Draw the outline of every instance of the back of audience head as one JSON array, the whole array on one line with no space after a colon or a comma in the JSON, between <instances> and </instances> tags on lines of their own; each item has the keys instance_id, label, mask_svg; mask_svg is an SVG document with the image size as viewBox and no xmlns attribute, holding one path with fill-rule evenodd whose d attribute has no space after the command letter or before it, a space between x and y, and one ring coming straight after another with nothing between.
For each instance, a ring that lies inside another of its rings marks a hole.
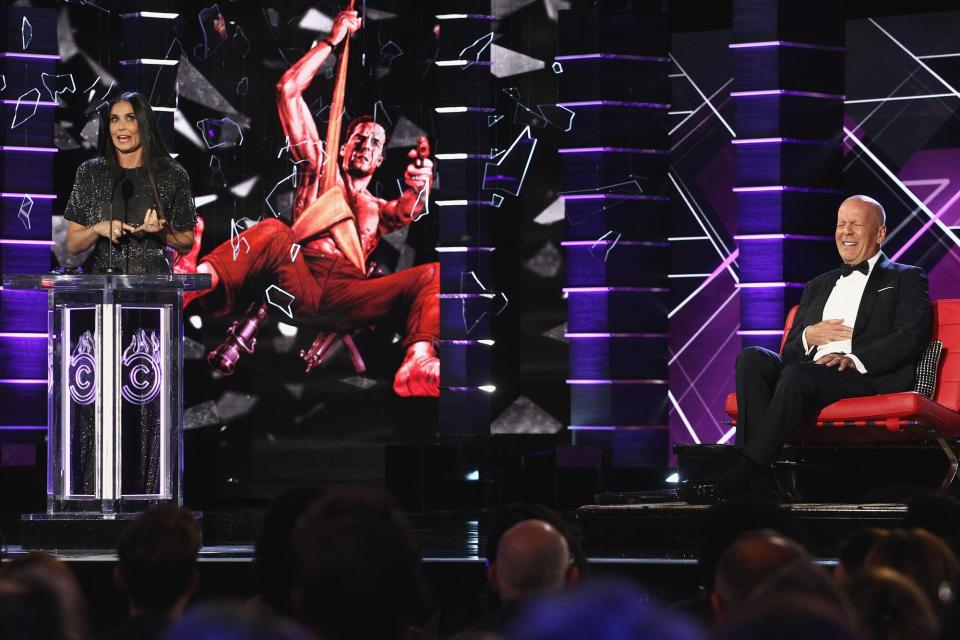
<instances>
[{"instance_id":1,"label":"back of audience head","mask_svg":"<svg viewBox=\"0 0 960 640\"><path fill-rule=\"evenodd\" d=\"M928 598L912 580L892 569L880 567L861 571L844 581L844 587L856 611L862 633L866 640L933 640L937 634L937 619Z\"/></svg>"},{"instance_id":2,"label":"back of audience head","mask_svg":"<svg viewBox=\"0 0 960 640\"><path fill-rule=\"evenodd\" d=\"M953 597L952 586L960 574L960 564L948 545L938 537L922 529L899 530L892 531L875 544L864 562L864 568L889 567L912 579L926 595L935 611L939 611Z\"/></svg>"},{"instance_id":3,"label":"back of audience head","mask_svg":"<svg viewBox=\"0 0 960 640\"><path fill-rule=\"evenodd\" d=\"M875 545L890 532L886 529L874 528L865 528L856 531L846 538L841 544L838 555L838 562L833 575L837 581L841 582L861 570L868 555Z\"/></svg>"},{"instance_id":4,"label":"back of audience head","mask_svg":"<svg viewBox=\"0 0 960 640\"><path fill-rule=\"evenodd\" d=\"M293 535L296 523L301 516L312 503L323 496L324 492L316 486L304 486L293 488L282 493L273 500L268 508L255 544L254 569L262 601L266 605L275 613L288 616L293 614L290 597L295 571L295 555L293 547Z\"/></svg>"},{"instance_id":5,"label":"back of audience head","mask_svg":"<svg viewBox=\"0 0 960 640\"><path fill-rule=\"evenodd\" d=\"M186 638L193 640L310 640L307 632L294 623L282 617L274 616L261 609L249 607L241 602L229 602L225 601L202 604L191 608L183 617L168 628L164 636L165 640L179 640Z\"/></svg>"},{"instance_id":6,"label":"back of audience head","mask_svg":"<svg viewBox=\"0 0 960 640\"><path fill-rule=\"evenodd\" d=\"M718 621L722 621L742 608L758 586L786 567L813 564L810 555L797 543L777 532L769 530L760 530L743 534L723 553L718 564L711 597L711 603Z\"/></svg>"},{"instance_id":7,"label":"back of audience head","mask_svg":"<svg viewBox=\"0 0 960 640\"><path fill-rule=\"evenodd\" d=\"M518 523L525 520L540 520L547 523L563 535L567 542L568 548L581 576L585 576L588 571L588 562L578 541L561 515L549 507L536 503L525 503L520 502L510 504L498 510L493 523L488 530L485 552L488 566L496 561L497 553L500 539L506 531Z\"/></svg>"},{"instance_id":8,"label":"back of audience head","mask_svg":"<svg viewBox=\"0 0 960 640\"><path fill-rule=\"evenodd\" d=\"M708 593L713 590L715 576L720 558L728 547L742 534L757 530L770 530L779 532L798 540L798 530L790 514L773 503L753 498L745 498L717 504L708 510L701 527L702 532L697 562L702 585Z\"/></svg>"},{"instance_id":9,"label":"back of audience head","mask_svg":"<svg viewBox=\"0 0 960 640\"><path fill-rule=\"evenodd\" d=\"M118 564L113 575L119 588L127 594L132 615L148 611L174 616L178 616L197 586L197 560L200 544L200 528L192 512L172 505L165 505L139 514L122 532L117 544Z\"/></svg>"},{"instance_id":10,"label":"back of audience head","mask_svg":"<svg viewBox=\"0 0 960 640\"><path fill-rule=\"evenodd\" d=\"M722 626L718 635L719 640L855 640L863 640L852 621L821 597L792 595L788 597L767 599L743 612Z\"/></svg>"},{"instance_id":11,"label":"back of audience head","mask_svg":"<svg viewBox=\"0 0 960 640\"><path fill-rule=\"evenodd\" d=\"M411 530L404 517L383 492L372 490L342 490L333 492L312 504L301 517L295 529L294 539L299 573L291 598L296 617L319 637L329 640L371 639L390 640L402 638L418 614L424 595L424 585L420 572L420 555Z\"/></svg>"},{"instance_id":12,"label":"back of audience head","mask_svg":"<svg viewBox=\"0 0 960 640\"><path fill-rule=\"evenodd\" d=\"M579 576L578 569L573 563L565 537L548 523L541 520L531 519L519 522L504 533L500 539L495 562L488 568L488 580L504 602L523 602L543 594L560 591L567 585L576 583Z\"/></svg>"},{"instance_id":13,"label":"back of audience head","mask_svg":"<svg viewBox=\"0 0 960 640\"><path fill-rule=\"evenodd\" d=\"M505 635L506 640L693 640L700 640L703 636L698 627L685 618L660 606L630 583L619 581L595 581L578 588L549 596L535 601L525 608L513 626Z\"/></svg>"},{"instance_id":14,"label":"back of audience head","mask_svg":"<svg viewBox=\"0 0 960 640\"><path fill-rule=\"evenodd\" d=\"M906 529L918 528L927 530L943 539L955 554L960 558L960 499L949 494L933 493L921 493L913 496L908 503L908 510L900 527Z\"/></svg>"},{"instance_id":15,"label":"back of audience head","mask_svg":"<svg viewBox=\"0 0 960 640\"><path fill-rule=\"evenodd\" d=\"M34 552L5 563L0 567L0 637L4 640L26 638L46 640L84 640L89 637L89 627L85 600L75 577L63 563L44 553Z\"/></svg>"}]
</instances>

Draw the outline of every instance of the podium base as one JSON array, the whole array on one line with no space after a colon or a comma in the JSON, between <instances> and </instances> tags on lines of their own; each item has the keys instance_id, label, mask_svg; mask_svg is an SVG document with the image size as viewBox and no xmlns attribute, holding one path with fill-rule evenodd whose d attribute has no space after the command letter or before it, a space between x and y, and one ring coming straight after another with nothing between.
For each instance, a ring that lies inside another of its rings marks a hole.
<instances>
[{"instance_id":1,"label":"podium base","mask_svg":"<svg viewBox=\"0 0 960 640\"><path fill-rule=\"evenodd\" d=\"M26 551L45 551L58 553L97 550L111 551L115 549L120 533L138 514L134 513L105 514L97 512L86 513L44 513L22 514L21 519L21 548ZM193 512L200 527L202 539L203 512Z\"/></svg>"}]
</instances>

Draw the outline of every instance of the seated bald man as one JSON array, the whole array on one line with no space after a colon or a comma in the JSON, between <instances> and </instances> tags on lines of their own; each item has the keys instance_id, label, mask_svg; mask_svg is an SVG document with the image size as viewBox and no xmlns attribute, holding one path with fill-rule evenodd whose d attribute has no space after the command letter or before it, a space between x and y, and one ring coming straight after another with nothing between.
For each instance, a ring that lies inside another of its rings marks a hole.
<instances>
[{"instance_id":1,"label":"seated bald man","mask_svg":"<svg viewBox=\"0 0 960 640\"><path fill-rule=\"evenodd\" d=\"M491 587L499 596L501 601L501 609L470 627L470 631L500 634L513 622L525 603L542 596L560 591L577 583L579 579L579 572L565 538L556 528L542 520L530 519L519 522L504 533L497 546L496 561L489 565L487 577Z\"/></svg>"},{"instance_id":2,"label":"seated bald man","mask_svg":"<svg viewBox=\"0 0 960 640\"><path fill-rule=\"evenodd\" d=\"M715 482L685 483L680 490L680 499L690 502L707 503L730 499L749 493L775 499L783 498L770 467L786 441L797 426L814 418L821 408L845 398L905 391L913 388L916 363L930 336L930 308L926 275L921 268L892 262L879 250L886 233L884 208L875 200L861 194L844 200L838 211L835 242L844 266L812 279L804 288L799 308L781 354L757 346L742 350L736 362L736 390L739 413L735 444L741 453L736 464Z\"/></svg>"}]
</instances>

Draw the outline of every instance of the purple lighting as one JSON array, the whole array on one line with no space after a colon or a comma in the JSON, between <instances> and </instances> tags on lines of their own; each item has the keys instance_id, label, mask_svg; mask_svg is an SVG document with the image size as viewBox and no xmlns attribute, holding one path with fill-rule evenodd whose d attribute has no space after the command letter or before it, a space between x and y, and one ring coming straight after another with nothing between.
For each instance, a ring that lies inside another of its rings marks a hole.
<instances>
[{"instance_id":1,"label":"purple lighting","mask_svg":"<svg viewBox=\"0 0 960 640\"><path fill-rule=\"evenodd\" d=\"M49 246L54 244L54 240L34 240L12 239L0 239L0 245L18 245L31 246L44 245Z\"/></svg>"},{"instance_id":2,"label":"purple lighting","mask_svg":"<svg viewBox=\"0 0 960 640\"><path fill-rule=\"evenodd\" d=\"M634 200L667 201L670 199L665 196L654 196L630 194L596 193L562 194L561 192L560 196L567 200L605 200L609 199Z\"/></svg>"},{"instance_id":3,"label":"purple lighting","mask_svg":"<svg viewBox=\"0 0 960 640\"><path fill-rule=\"evenodd\" d=\"M591 153L624 153L653 155L665 155L669 154L669 150L634 148L612 147L582 147L578 148L559 148L557 153L564 154Z\"/></svg>"},{"instance_id":4,"label":"purple lighting","mask_svg":"<svg viewBox=\"0 0 960 640\"><path fill-rule=\"evenodd\" d=\"M670 62L670 57L654 56L649 56L622 54L594 53L590 54L581 54L561 56L555 56L554 60L562 61L599 60L597 59L610 60L643 61L656 62Z\"/></svg>"},{"instance_id":5,"label":"purple lighting","mask_svg":"<svg viewBox=\"0 0 960 640\"><path fill-rule=\"evenodd\" d=\"M0 52L0 58L16 58L23 59L46 60L52 60L56 61L61 59L59 55L53 54L22 53L16 52Z\"/></svg>"},{"instance_id":6,"label":"purple lighting","mask_svg":"<svg viewBox=\"0 0 960 640\"><path fill-rule=\"evenodd\" d=\"M0 332L0 338L25 339L47 339L48 334L40 332Z\"/></svg>"},{"instance_id":7,"label":"purple lighting","mask_svg":"<svg viewBox=\"0 0 960 640\"><path fill-rule=\"evenodd\" d=\"M783 336L783 329L772 329L770 330L739 330L735 333L740 336Z\"/></svg>"},{"instance_id":8,"label":"purple lighting","mask_svg":"<svg viewBox=\"0 0 960 640\"><path fill-rule=\"evenodd\" d=\"M59 150L55 147L40 147L18 146L0 146L0 151L19 152L53 153Z\"/></svg>"},{"instance_id":9,"label":"purple lighting","mask_svg":"<svg viewBox=\"0 0 960 640\"><path fill-rule=\"evenodd\" d=\"M36 106L49 107L56 107L57 103L49 101L39 101L35 103L25 101L4 99L2 104L14 105L21 104L28 105L35 104Z\"/></svg>"},{"instance_id":10,"label":"purple lighting","mask_svg":"<svg viewBox=\"0 0 960 640\"><path fill-rule=\"evenodd\" d=\"M827 236L806 235L777 233L769 233L767 234L742 234L734 235L734 240L795 240L818 241L833 242L835 237Z\"/></svg>"},{"instance_id":11,"label":"purple lighting","mask_svg":"<svg viewBox=\"0 0 960 640\"><path fill-rule=\"evenodd\" d=\"M843 190L810 187L806 187L782 185L772 185L770 186L751 186L735 187L731 190L736 193L763 192L802 192L832 194L841 194Z\"/></svg>"},{"instance_id":12,"label":"purple lighting","mask_svg":"<svg viewBox=\"0 0 960 640\"><path fill-rule=\"evenodd\" d=\"M568 247L583 247L581 246L591 247L603 244L616 244L619 246L638 246L661 247L665 247L669 246L669 242L659 241L661 242L651 241L623 240L617 240L599 239L597 240L570 240L561 242L561 246Z\"/></svg>"},{"instance_id":13,"label":"purple lighting","mask_svg":"<svg viewBox=\"0 0 960 640\"><path fill-rule=\"evenodd\" d=\"M612 106L646 108L663 109L669 109L671 105L662 103L639 102L629 101L603 100L595 100L591 101L584 101L557 103L557 106L570 108L571 107L581 107Z\"/></svg>"},{"instance_id":14,"label":"purple lighting","mask_svg":"<svg viewBox=\"0 0 960 640\"><path fill-rule=\"evenodd\" d=\"M728 44L728 48L733 49L767 48L780 46L785 47L811 49L816 50L841 52L846 51L846 47L788 41L776 40L774 41L763 41Z\"/></svg>"},{"instance_id":15,"label":"purple lighting","mask_svg":"<svg viewBox=\"0 0 960 640\"><path fill-rule=\"evenodd\" d=\"M632 430L636 430L655 429L667 427L669 425L631 425L611 426L589 425L571 425L567 428L574 431L609 431Z\"/></svg>"},{"instance_id":16,"label":"purple lighting","mask_svg":"<svg viewBox=\"0 0 960 640\"><path fill-rule=\"evenodd\" d=\"M627 333L605 332L565 332L564 337L572 339L590 339L595 338L599 339L618 338L649 338L666 339L669 335L665 333Z\"/></svg>"},{"instance_id":17,"label":"purple lighting","mask_svg":"<svg viewBox=\"0 0 960 640\"><path fill-rule=\"evenodd\" d=\"M730 93L730 97L744 97L775 96L782 95L802 97L820 98L841 101L845 99L845 95L802 91L779 89L764 90L740 91Z\"/></svg>"},{"instance_id":18,"label":"purple lighting","mask_svg":"<svg viewBox=\"0 0 960 640\"><path fill-rule=\"evenodd\" d=\"M5 378L0 380L0 384L34 385L47 385L47 379L15 379Z\"/></svg>"},{"instance_id":19,"label":"purple lighting","mask_svg":"<svg viewBox=\"0 0 960 640\"><path fill-rule=\"evenodd\" d=\"M736 145L780 144L801 144L829 146L841 145L840 141L832 140L818 140L783 137L769 137L771 138L733 139L732 143Z\"/></svg>"},{"instance_id":20,"label":"purple lighting","mask_svg":"<svg viewBox=\"0 0 960 640\"><path fill-rule=\"evenodd\" d=\"M664 385L668 384L668 380L658 379L567 379L566 383L570 385L624 385L629 384L633 385L644 384Z\"/></svg>"},{"instance_id":21,"label":"purple lighting","mask_svg":"<svg viewBox=\"0 0 960 640\"><path fill-rule=\"evenodd\" d=\"M1 192L0 197L22 199L25 197L29 197L35 200L40 199L53 200L58 197L54 194L39 194L33 193L29 194L25 193L15 193Z\"/></svg>"},{"instance_id":22,"label":"purple lighting","mask_svg":"<svg viewBox=\"0 0 960 640\"><path fill-rule=\"evenodd\" d=\"M566 293L605 293L619 291L638 292L664 293L669 292L669 288L654 287L618 286L587 286L583 287L566 287L561 290ZM447 295L458 295L456 294L439 294L440 296Z\"/></svg>"},{"instance_id":23,"label":"purple lighting","mask_svg":"<svg viewBox=\"0 0 960 640\"><path fill-rule=\"evenodd\" d=\"M803 288L806 284L795 282L752 282L744 283L743 282L735 284L735 288L746 289L777 288Z\"/></svg>"}]
</instances>

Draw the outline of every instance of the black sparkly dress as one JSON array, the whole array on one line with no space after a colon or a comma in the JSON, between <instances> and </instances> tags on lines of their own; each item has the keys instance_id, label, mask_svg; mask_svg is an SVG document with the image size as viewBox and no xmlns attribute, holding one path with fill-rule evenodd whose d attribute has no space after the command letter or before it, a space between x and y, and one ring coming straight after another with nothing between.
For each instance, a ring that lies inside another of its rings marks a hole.
<instances>
[{"instance_id":1,"label":"black sparkly dress","mask_svg":"<svg viewBox=\"0 0 960 640\"><path fill-rule=\"evenodd\" d=\"M95 158L82 163L77 171L73 188L64 213L64 219L89 227L110 218L110 192L114 182L104 158ZM196 224L197 216L188 175L181 165L170 159L161 159L154 174L163 215L174 231L192 230ZM170 273L171 269L165 254L165 246L155 234L143 233L135 235L129 234L122 237L119 245L113 245L113 264L120 272L130 274ZM140 227L149 208L157 209L155 193L145 166L134 169L123 169L123 178L113 191L113 217L134 227ZM100 273L108 266L110 241L100 235L97 240L95 248L85 265L85 272Z\"/></svg>"},{"instance_id":2,"label":"black sparkly dress","mask_svg":"<svg viewBox=\"0 0 960 640\"><path fill-rule=\"evenodd\" d=\"M147 210L154 207L176 231L193 230L197 217L188 175L181 165L169 159L161 159L155 169L156 193L145 167L125 169L113 193L113 217L136 228L142 224ZM157 406L129 407L125 404L122 437L123 444L121 478L123 494L155 494L159 489L159 410ZM110 193L115 183L104 158L94 158L80 165L64 214L65 219L88 227L110 218ZM94 493L96 468L94 427L95 405L91 404L74 409L71 450L79 453L72 456L70 474L74 494L89 495ZM171 272L164 244L155 234L124 234L119 244L113 245L113 266L123 274L162 274ZM87 273L101 273L109 264L109 240L99 235L95 247L84 266ZM157 208L157 193L163 209Z\"/></svg>"}]
</instances>

